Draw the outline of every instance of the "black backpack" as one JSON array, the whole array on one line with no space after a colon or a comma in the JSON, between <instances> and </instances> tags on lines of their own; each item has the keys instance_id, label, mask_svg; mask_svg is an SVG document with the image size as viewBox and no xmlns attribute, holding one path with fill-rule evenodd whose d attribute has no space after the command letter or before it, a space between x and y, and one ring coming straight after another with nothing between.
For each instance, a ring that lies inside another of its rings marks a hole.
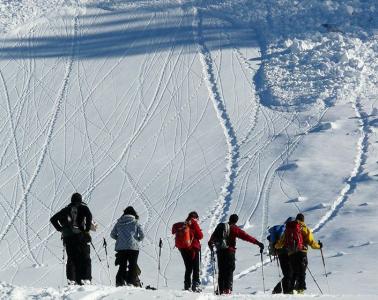
<instances>
[{"instance_id":1,"label":"black backpack","mask_svg":"<svg viewBox=\"0 0 378 300\"><path fill-rule=\"evenodd\" d=\"M228 223L222 223L218 224L215 230L215 238L214 243L217 250L218 251L223 249L227 249L229 246L230 226Z\"/></svg>"},{"instance_id":2,"label":"black backpack","mask_svg":"<svg viewBox=\"0 0 378 300\"><path fill-rule=\"evenodd\" d=\"M67 224L70 229L72 232L72 233L76 234L80 233L84 231L84 224L80 224L79 211L79 206L82 204L80 203L81 204L70 205L66 208L68 209L67 214Z\"/></svg>"}]
</instances>

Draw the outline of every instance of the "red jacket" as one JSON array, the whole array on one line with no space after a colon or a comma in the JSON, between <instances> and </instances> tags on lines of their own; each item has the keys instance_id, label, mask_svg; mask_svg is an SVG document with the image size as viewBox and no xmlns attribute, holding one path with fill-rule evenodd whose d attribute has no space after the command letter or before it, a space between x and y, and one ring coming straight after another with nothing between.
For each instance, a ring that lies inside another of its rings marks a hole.
<instances>
[{"instance_id":1,"label":"red jacket","mask_svg":"<svg viewBox=\"0 0 378 300\"><path fill-rule=\"evenodd\" d=\"M228 250L234 252L236 251L236 238L240 238L241 239L257 245L259 244L259 241L252 236L248 234L237 226L237 225L233 224L231 225L230 226L230 232L228 240ZM215 231L214 231L210 238L210 239L208 243L209 247L212 248L215 242L216 237L215 235Z\"/></svg>"},{"instance_id":2,"label":"red jacket","mask_svg":"<svg viewBox=\"0 0 378 300\"><path fill-rule=\"evenodd\" d=\"M201 247L200 241L203 237L203 234L201 229L196 219L192 218L186 221L189 224L190 228L190 237L192 241L191 245L191 249L198 251L202 248ZM177 230L182 226L181 223L177 223L172 226L172 234L176 234Z\"/></svg>"}]
</instances>

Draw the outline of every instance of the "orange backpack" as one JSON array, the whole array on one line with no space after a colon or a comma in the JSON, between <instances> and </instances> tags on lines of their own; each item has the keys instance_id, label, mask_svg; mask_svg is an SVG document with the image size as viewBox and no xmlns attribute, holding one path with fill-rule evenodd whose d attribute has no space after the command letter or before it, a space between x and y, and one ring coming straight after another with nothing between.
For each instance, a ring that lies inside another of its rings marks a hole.
<instances>
[{"instance_id":1,"label":"orange backpack","mask_svg":"<svg viewBox=\"0 0 378 300\"><path fill-rule=\"evenodd\" d=\"M191 247L192 241L189 224L186 223L188 222L178 222L173 225L172 231L175 235L175 246L179 249L187 249Z\"/></svg>"}]
</instances>

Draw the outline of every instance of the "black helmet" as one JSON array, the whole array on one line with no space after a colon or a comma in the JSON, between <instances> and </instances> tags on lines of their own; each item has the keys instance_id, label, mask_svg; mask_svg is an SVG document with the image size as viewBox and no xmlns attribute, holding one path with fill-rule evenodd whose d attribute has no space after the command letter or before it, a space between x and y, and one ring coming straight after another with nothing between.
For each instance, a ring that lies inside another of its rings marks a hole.
<instances>
[{"instance_id":1,"label":"black helmet","mask_svg":"<svg viewBox=\"0 0 378 300\"><path fill-rule=\"evenodd\" d=\"M82 201L82 195L79 193L74 193L71 197L71 203L81 203Z\"/></svg>"},{"instance_id":2,"label":"black helmet","mask_svg":"<svg viewBox=\"0 0 378 300\"><path fill-rule=\"evenodd\" d=\"M237 214L232 214L229 218L229 223L235 224L237 223L239 218Z\"/></svg>"}]
</instances>

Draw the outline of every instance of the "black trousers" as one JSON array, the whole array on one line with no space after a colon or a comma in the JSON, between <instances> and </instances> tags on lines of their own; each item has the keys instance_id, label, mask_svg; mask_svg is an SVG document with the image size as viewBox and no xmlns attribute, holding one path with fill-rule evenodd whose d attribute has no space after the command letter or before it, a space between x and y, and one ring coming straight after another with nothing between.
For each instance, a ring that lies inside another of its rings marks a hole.
<instances>
[{"instance_id":1,"label":"black trousers","mask_svg":"<svg viewBox=\"0 0 378 300\"><path fill-rule=\"evenodd\" d=\"M232 291L233 287L233 273L235 269L235 253L230 251L227 249L222 249L217 252L218 266L218 272L219 270L218 278L218 283L219 291L221 294L228 290Z\"/></svg>"},{"instance_id":2,"label":"black trousers","mask_svg":"<svg viewBox=\"0 0 378 300\"><path fill-rule=\"evenodd\" d=\"M280 251L277 256L279 261L283 276L283 279L279 282L277 284L274 288L272 293L274 294L281 293L288 294L292 292L293 288L292 283L293 285L293 272L292 268L290 264L289 257L287 251Z\"/></svg>"},{"instance_id":3,"label":"black trousers","mask_svg":"<svg viewBox=\"0 0 378 300\"><path fill-rule=\"evenodd\" d=\"M306 275L306 271L308 264L307 253L305 252L300 252L300 251L290 255L289 258L290 264L293 271L293 280L292 285L294 289L299 290L306 290L306 281L305 283Z\"/></svg>"},{"instance_id":4,"label":"black trousers","mask_svg":"<svg viewBox=\"0 0 378 300\"><path fill-rule=\"evenodd\" d=\"M64 238L64 242L67 254L66 275L68 280L73 281L80 285L82 284L82 280L92 280L91 271L90 246L89 244L90 240L90 236L86 234L82 233Z\"/></svg>"},{"instance_id":5,"label":"black trousers","mask_svg":"<svg viewBox=\"0 0 378 300\"><path fill-rule=\"evenodd\" d=\"M117 251L115 264L120 266L116 275L116 286L123 286L126 284L137 286L140 287L140 282L138 276L138 267L137 263L139 252L139 250L120 250L122 251Z\"/></svg>"},{"instance_id":6,"label":"black trousers","mask_svg":"<svg viewBox=\"0 0 378 300\"><path fill-rule=\"evenodd\" d=\"M200 259L199 250L185 249L179 249L183 259L185 266L184 287L186 290L192 287L192 289L196 288L200 286L199 272L200 266Z\"/></svg>"}]
</instances>

